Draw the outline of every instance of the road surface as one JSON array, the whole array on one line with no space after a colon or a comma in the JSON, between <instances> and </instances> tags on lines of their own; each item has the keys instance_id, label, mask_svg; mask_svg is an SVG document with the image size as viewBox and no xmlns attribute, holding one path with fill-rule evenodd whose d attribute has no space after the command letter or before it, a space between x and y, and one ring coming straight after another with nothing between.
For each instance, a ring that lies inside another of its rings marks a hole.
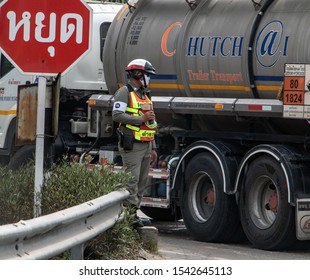
<instances>
[{"instance_id":1,"label":"road surface","mask_svg":"<svg viewBox=\"0 0 310 280\"><path fill-rule=\"evenodd\" d=\"M193 240L187 231L182 221L174 222L154 222L153 220L152 225L158 228L159 232L159 253L164 259L195 260L310 260L310 248L309 244L307 245L309 249L298 249L286 252L273 252L255 249L248 242L241 244L230 244L210 243L200 242Z\"/></svg>"}]
</instances>

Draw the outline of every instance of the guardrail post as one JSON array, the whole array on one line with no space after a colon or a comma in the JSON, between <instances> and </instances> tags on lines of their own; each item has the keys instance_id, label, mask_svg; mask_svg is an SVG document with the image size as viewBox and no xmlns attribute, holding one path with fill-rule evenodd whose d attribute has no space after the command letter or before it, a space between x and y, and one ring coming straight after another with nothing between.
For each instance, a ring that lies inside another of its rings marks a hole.
<instances>
[{"instance_id":1,"label":"guardrail post","mask_svg":"<svg viewBox=\"0 0 310 280\"><path fill-rule=\"evenodd\" d=\"M84 244L80 244L75 246L70 249L71 255L71 260L83 260L84 258Z\"/></svg>"}]
</instances>

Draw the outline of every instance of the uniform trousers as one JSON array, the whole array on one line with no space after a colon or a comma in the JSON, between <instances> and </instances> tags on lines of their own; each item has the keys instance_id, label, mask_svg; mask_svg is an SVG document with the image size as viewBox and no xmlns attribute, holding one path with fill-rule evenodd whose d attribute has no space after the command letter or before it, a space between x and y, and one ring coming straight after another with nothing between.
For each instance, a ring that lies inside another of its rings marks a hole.
<instances>
[{"instance_id":1,"label":"uniform trousers","mask_svg":"<svg viewBox=\"0 0 310 280\"><path fill-rule=\"evenodd\" d=\"M151 161L152 142L135 142L133 145L133 149L129 151L124 151L123 147L118 147L123 162L123 166L126 167L126 171L131 172L134 178L127 184L126 189L129 191L130 195L128 199L124 201L124 205L132 205L139 209L144 190L147 183L149 170Z\"/></svg>"}]
</instances>

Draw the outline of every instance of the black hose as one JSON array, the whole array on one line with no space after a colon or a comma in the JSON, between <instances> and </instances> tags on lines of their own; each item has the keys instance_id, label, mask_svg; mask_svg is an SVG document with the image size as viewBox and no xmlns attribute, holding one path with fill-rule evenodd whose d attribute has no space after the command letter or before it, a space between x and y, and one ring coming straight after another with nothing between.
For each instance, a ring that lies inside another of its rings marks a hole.
<instances>
[{"instance_id":1,"label":"black hose","mask_svg":"<svg viewBox=\"0 0 310 280\"><path fill-rule=\"evenodd\" d=\"M254 75L253 62L253 57L254 43L257 30L263 16L266 11L273 2L275 0L267 0L257 14L253 25L251 31L248 48L248 70L250 85L254 98L259 98L258 92L255 83Z\"/></svg>"}]
</instances>

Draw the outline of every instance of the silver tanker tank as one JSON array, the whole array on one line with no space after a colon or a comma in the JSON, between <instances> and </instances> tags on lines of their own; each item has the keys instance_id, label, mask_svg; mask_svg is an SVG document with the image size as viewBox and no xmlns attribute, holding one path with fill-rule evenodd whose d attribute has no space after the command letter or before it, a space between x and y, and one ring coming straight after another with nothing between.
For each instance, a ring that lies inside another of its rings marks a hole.
<instances>
[{"instance_id":1,"label":"silver tanker tank","mask_svg":"<svg viewBox=\"0 0 310 280\"><path fill-rule=\"evenodd\" d=\"M128 3L115 19L110 28L108 37L109 43L105 45L103 62L108 89L112 93L126 81L124 69L128 62L136 58L144 58L150 61L156 69L158 75L151 80L151 88L154 95L169 96L239 98L252 98L275 99L283 82L284 66L285 62L300 63L310 63L310 34L309 30L310 22L310 0L266 0L260 1L240 0L134 0ZM215 122L219 128L227 120L217 118ZM302 129L296 128L297 133L308 129L302 121ZM285 132L289 120L286 120L282 130ZM208 116L208 124L213 122Z\"/></svg>"}]
</instances>

